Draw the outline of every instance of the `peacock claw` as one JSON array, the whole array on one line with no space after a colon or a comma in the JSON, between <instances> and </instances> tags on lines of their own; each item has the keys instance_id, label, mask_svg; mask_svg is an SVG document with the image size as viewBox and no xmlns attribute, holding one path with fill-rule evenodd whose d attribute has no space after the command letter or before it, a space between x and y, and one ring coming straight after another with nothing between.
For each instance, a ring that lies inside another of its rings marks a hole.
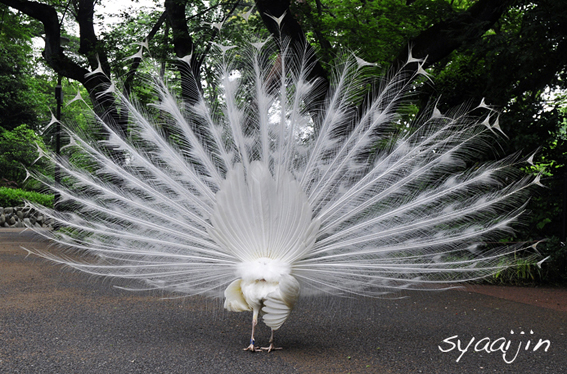
<instances>
[{"instance_id":1,"label":"peacock claw","mask_svg":"<svg viewBox=\"0 0 567 374\"><path fill-rule=\"evenodd\" d=\"M270 346L266 347L261 347L261 350L267 351L268 353L272 351L273 350L281 350L284 348L282 347L274 347L274 346L271 342Z\"/></svg>"},{"instance_id":2,"label":"peacock claw","mask_svg":"<svg viewBox=\"0 0 567 374\"><path fill-rule=\"evenodd\" d=\"M251 343L249 346L243 349L245 351L257 352L262 351L262 349L254 346L254 343Z\"/></svg>"}]
</instances>

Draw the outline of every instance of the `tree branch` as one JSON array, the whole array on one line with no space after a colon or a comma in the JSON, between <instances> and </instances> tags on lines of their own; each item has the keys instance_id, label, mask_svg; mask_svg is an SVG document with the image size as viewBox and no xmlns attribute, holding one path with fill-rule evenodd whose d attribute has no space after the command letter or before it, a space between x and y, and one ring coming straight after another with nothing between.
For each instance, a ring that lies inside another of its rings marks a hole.
<instances>
[{"instance_id":1,"label":"tree branch","mask_svg":"<svg viewBox=\"0 0 567 374\"><path fill-rule=\"evenodd\" d=\"M94 0L79 0L79 5L77 15L77 21L79 25L80 35L80 44L79 53L87 57L92 70L98 68L99 60L103 70L106 75L110 76L110 69L105 51L95 34L94 27Z\"/></svg>"},{"instance_id":2,"label":"tree branch","mask_svg":"<svg viewBox=\"0 0 567 374\"><path fill-rule=\"evenodd\" d=\"M85 75L90 71L78 65L69 58L63 54L63 50L61 46L60 27L59 21L56 10L53 6L32 1L20 0L0 0L1 3L18 10L27 15L38 20L43 23L45 32L45 47L43 55L48 65L56 72L64 76L78 81L82 83L86 82Z\"/></svg>"},{"instance_id":3,"label":"tree branch","mask_svg":"<svg viewBox=\"0 0 567 374\"><path fill-rule=\"evenodd\" d=\"M199 60L199 65L200 67L203 63L206 56L209 52L212 46L212 43L208 43L207 42L207 46L205 50L202 54ZM236 1L228 13L224 18L223 16L223 22L231 16L234 12L240 3L240 1ZM219 32L219 30L215 28L210 38L211 42L216 38Z\"/></svg>"},{"instance_id":4,"label":"tree branch","mask_svg":"<svg viewBox=\"0 0 567 374\"><path fill-rule=\"evenodd\" d=\"M124 82L124 88L127 94L129 93L133 80L135 74L142 60L141 58L135 58L129 70L126 75L126 78ZM152 29L148 34L145 39L146 43L152 40L155 35L159 30L163 24L166 19L167 14L164 10L160 17L154 25Z\"/></svg>"},{"instance_id":5,"label":"tree branch","mask_svg":"<svg viewBox=\"0 0 567 374\"><path fill-rule=\"evenodd\" d=\"M502 15L512 4L514 0L479 0L468 9L434 25L424 31L410 41L409 43L413 57L421 59L426 59L423 68L427 67L440 61L452 52L462 46L475 41L491 28L500 19ZM394 62L394 66L401 66L408 60L408 49L404 48Z\"/></svg>"},{"instance_id":6,"label":"tree branch","mask_svg":"<svg viewBox=\"0 0 567 374\"><path fill-rule=\"evenodd\" d=\"M113 94L103 92L110 86L111 82L108 74L99 73L86 77L89 71L64 55L61 43L61 27L56 10L53 6L32 1L22 0L0 0L3 3L26 14L31 17L36 19L43 23L45 32L45 47L43 55L48 65L59 74L82 83L87 90L96 111L101 118L108 119L108 123L117 123L121 131L125 134L126 128L125 121L120 121ZM99 42L94 32L93 18L94 12L94 0L79 0L78 19L80 27L80 53L85 54L93 68L98 67L97 53L107 72L109 71L106 55L99 46Z\"/></svg>"}]
</instances>

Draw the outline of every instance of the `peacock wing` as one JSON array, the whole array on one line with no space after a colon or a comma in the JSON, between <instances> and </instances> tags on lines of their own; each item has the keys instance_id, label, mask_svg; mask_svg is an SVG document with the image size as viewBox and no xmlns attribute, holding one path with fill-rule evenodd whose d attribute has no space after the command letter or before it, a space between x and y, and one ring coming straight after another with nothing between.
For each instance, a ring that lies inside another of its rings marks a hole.
<instances>
[{"instance_id":1,"label":"peacock wing","mask_svg":"<svg viewBox=\"0 0 567 374\"><path fill-rule=\"evenodd\" d=\"M237 279L230 284L224 292L225 298L224 308L229 311L238 312L248 311L253 310L246 301L243 295L241 287L241 279Z\"/></svg>"},{"instance_id":2,"label":"peacock wing","mask_svg":"<svg viewBox=\"0 0 567 374\"><path fill-rule=\"evenodd\" d=\"M264 313L263 320L265 324L274 330L278 330L285 321L286 321L294 307L300 292L300 284L292 275L283 275L279 283L279 289L270 293L264 303L262 311Z\"/></svg>"}]
</instances>

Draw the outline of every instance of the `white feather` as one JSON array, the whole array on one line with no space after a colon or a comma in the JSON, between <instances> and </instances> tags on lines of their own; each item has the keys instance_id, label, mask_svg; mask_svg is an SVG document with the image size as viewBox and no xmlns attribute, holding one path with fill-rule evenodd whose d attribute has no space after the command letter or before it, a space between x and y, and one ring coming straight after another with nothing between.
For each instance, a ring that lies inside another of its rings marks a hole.
<instances>
[{"instance_id":1,"label":"white feather","mask_svg":"<svg viewBox=\"0 0 567 374\"><path fill-rule=\"evenodd\" d=\"M393 291L476 279L501 270L506 265L505 256L519 247L498 248L482 253L482 242L498 240L522 214L529 186L540 181L519 178L514 166L519 160L514 156L468 169L466 165L488 150L494 126L460 112L451 117L432 107L428 115L410 124L402 123L397 112L406 99L412 77L399 73L384 81L360 114L353 110L354 100L361 95L361 61L352 57L338 68L326 100L318 104L318 121L313 121L305 103L319 91L318 82L308 81L312 57L305 52L299 56L284 42L277 67L272 66L271 49L255 42L243 56L249 59L250 72L240 71L242 78L232 79L231 48L220 47L219 72L221 110L214 110L203 96L196 97L193 105L181 105L160 81L154 87L160 100L154 107L161 116L150 116L124 97L118 97L130 115L128 139L99 118L94 118L107 136L98 143L73 133L66 151L88 163L88 171L63 158L46 155L61 170L63 183L55 186L46 176L34 175L59 193L74 213L62 213L35 206L64 229L47 234L55 243L89 255L83 259L41 251L38 255L92 274L141 280L150 288L167 290L187 295L204 294L225 298L225 308L232 311L253 311L254 320L263 312L265 324L276 330L286 321L301 293L376 296ZM173 137L168 139L153 118L165 119Z\"/></svg>"}]
</instances>

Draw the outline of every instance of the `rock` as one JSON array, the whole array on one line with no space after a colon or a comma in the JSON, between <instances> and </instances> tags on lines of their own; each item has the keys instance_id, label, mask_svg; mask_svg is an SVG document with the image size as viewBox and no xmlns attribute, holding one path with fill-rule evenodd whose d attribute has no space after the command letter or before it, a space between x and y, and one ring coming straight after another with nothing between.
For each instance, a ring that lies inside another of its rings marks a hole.
<instances>
[{"instance_id":1,"label":"rock","mask_svg":"<svg viewBox=\"0 0 567 374\"><path fill-rule=\"evenodd\" d=\"M29 226L34 227L51 227L52 223L50 218L44 216L30 206L25 206L23 207L0 207L0 227L25 227Z\"/></svg>"}]
</instances>

